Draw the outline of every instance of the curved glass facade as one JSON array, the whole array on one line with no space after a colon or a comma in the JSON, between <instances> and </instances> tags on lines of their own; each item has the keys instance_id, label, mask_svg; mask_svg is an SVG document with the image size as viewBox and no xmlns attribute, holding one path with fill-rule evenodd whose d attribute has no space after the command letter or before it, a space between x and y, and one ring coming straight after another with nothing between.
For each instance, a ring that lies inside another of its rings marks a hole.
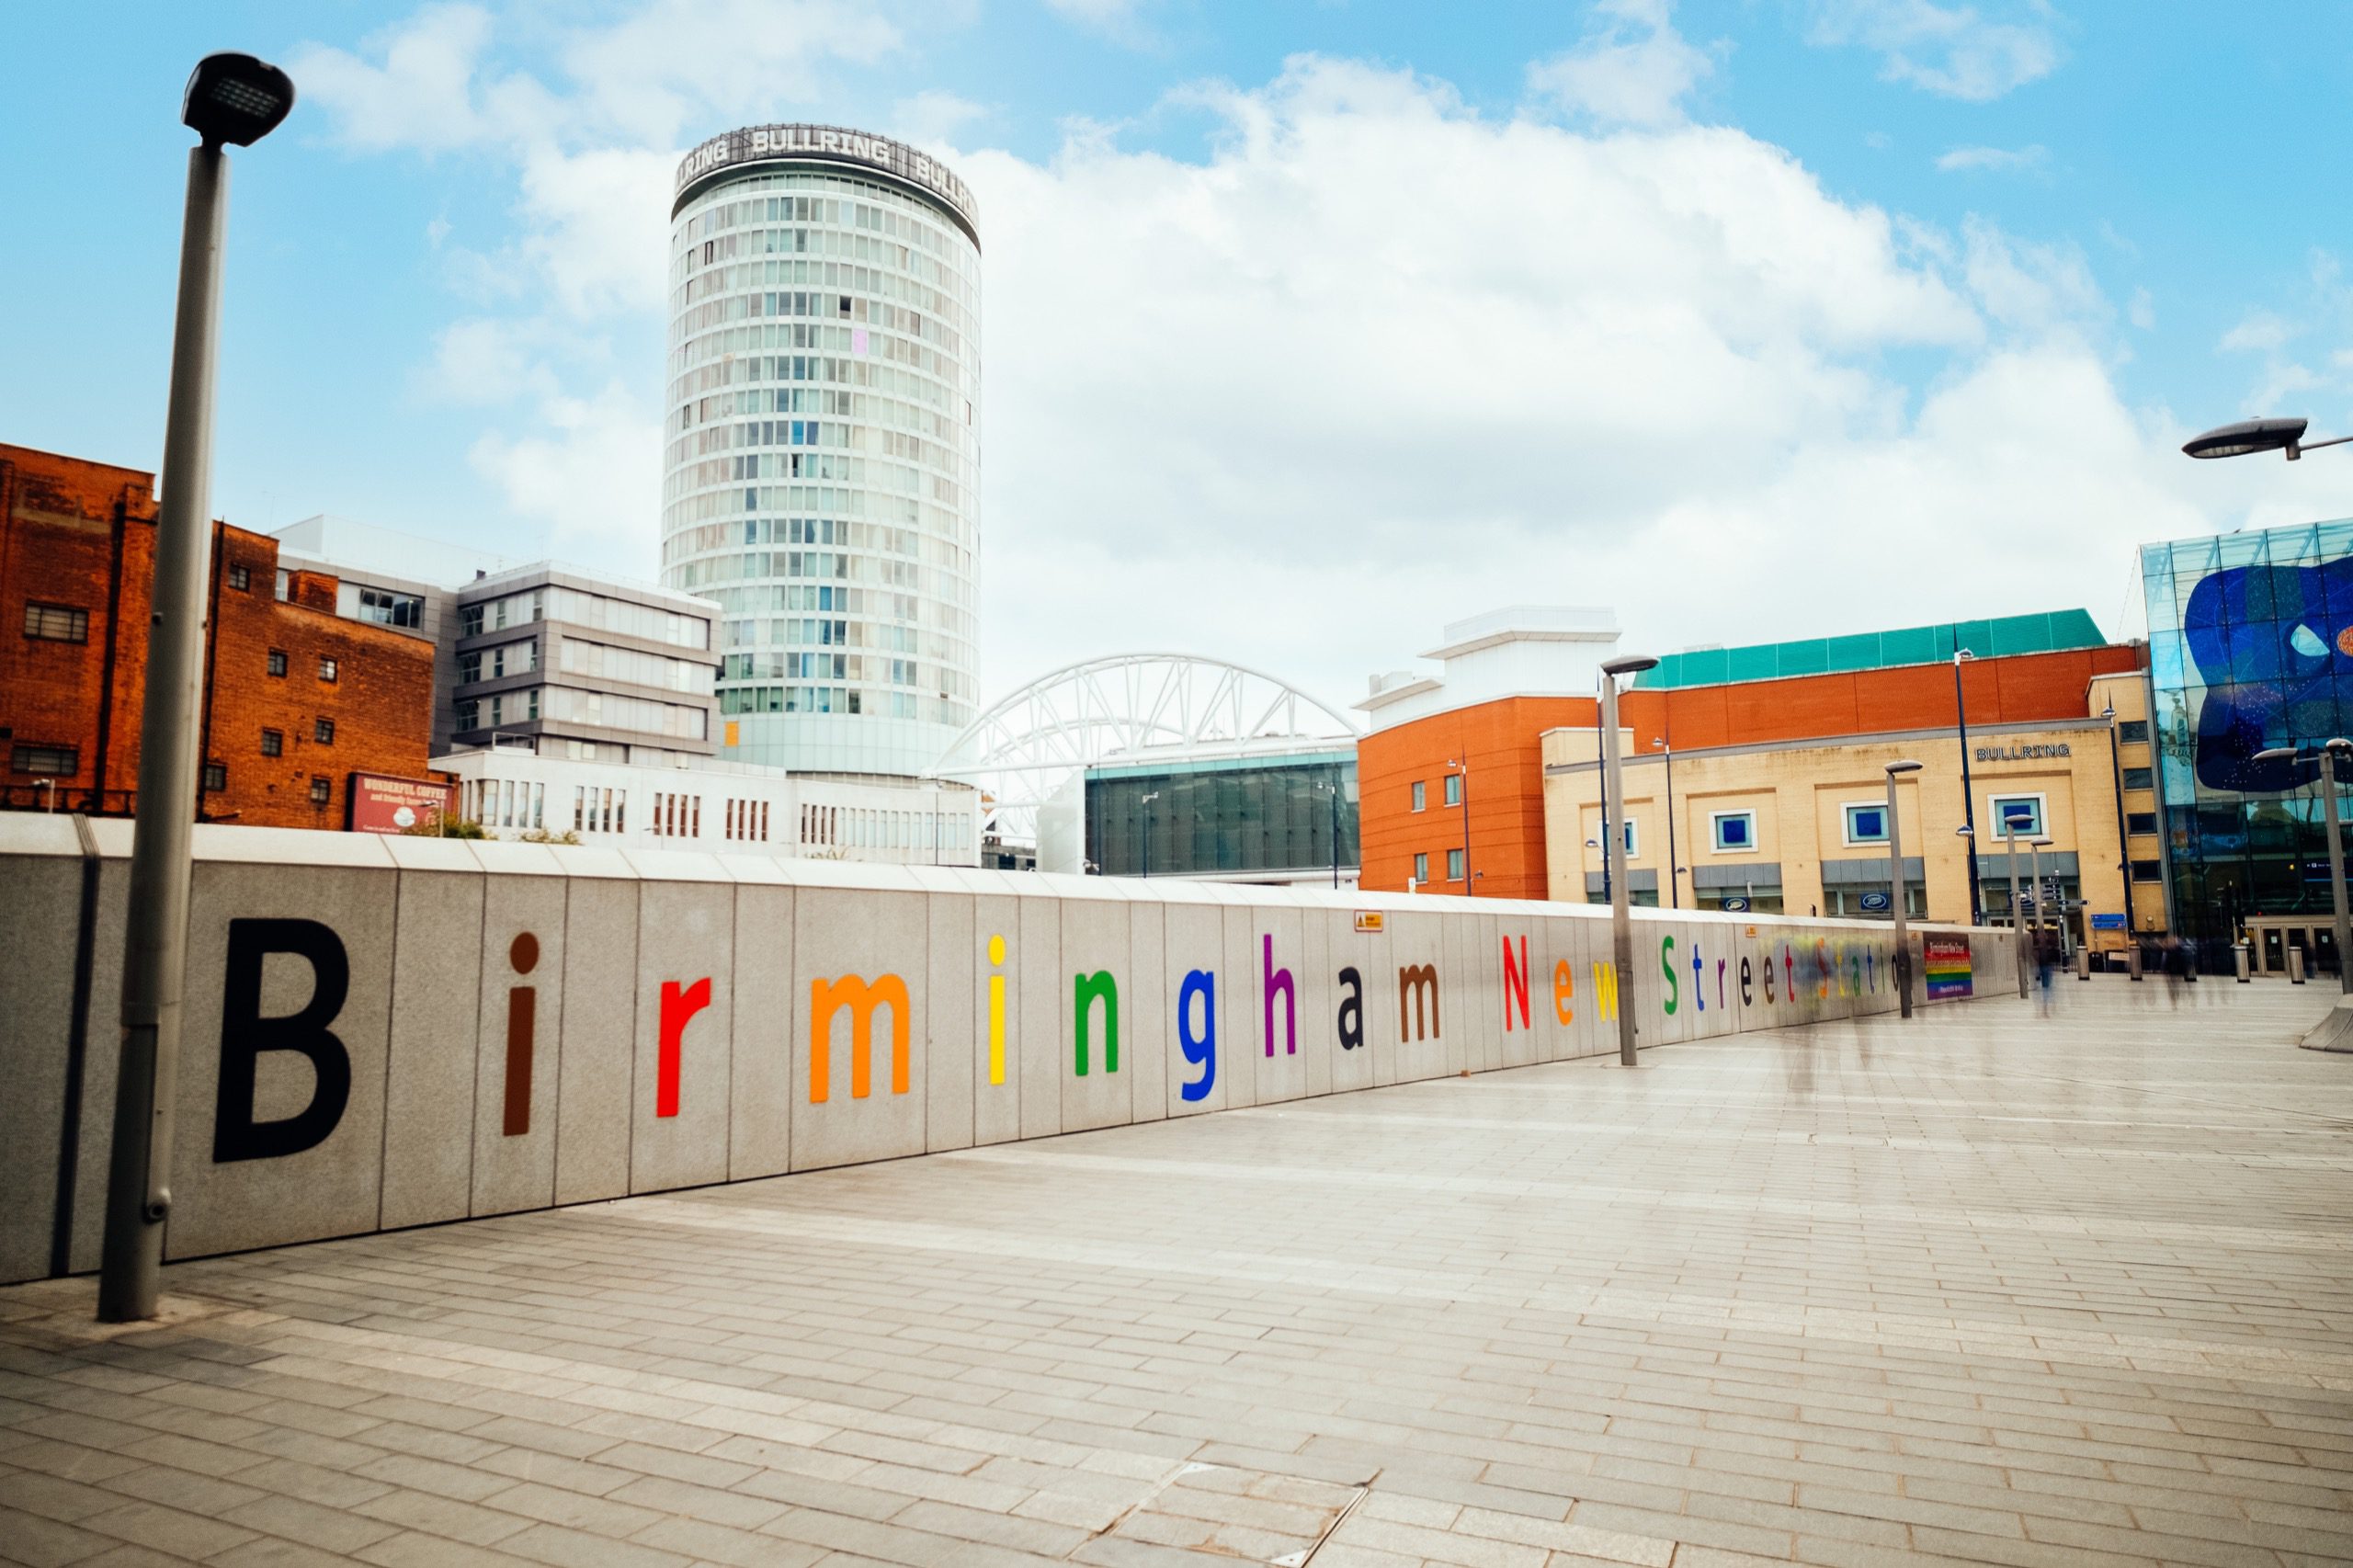
<instances>
[{"instance_id":1,"label":"curved glass facade","mask_svg":"<svg viewBox=\"0 0 2353 1568\"><path fill-rule=\"evenodd\" d=\"M720 604L718 693L724 755L737 760L821 773L904 775L924 772L976 711L980 260L970 199L953 176L901 144L825 127L770 127L714 139L683 164L673 222L662 562L663 585Z\"/></svg>"}]
</instances>

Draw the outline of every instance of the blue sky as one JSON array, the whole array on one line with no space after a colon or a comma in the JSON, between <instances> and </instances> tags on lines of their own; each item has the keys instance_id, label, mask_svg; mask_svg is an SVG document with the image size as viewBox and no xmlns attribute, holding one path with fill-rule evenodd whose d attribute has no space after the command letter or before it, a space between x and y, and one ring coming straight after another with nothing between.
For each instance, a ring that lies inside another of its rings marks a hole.
<instances>
[{"instance_id":1,"label":"blue sky","mask_svg":"<svg viewBox=\"0 0 2353 1568\"><path fill-rule=\"evenodd\" d=\"M2331 434L2353 426L2353 303L2340 202L2326 195L2353 74L2353 7L2307 7L2290 28L2122 0L1812 0L1540 6L619 0L597 6L142 5L28 9L14 18L0 190L15 241L0 252L0 439L149 468L158 459L183 152L176 95L199 53L245 48L293 68L304 100L283 131L236 159L214 509L256 528L328 511L454 540L653 574L666 170L685 145L736 123L813 118L901 133L953 159L982 200L985 270L984 677L994 690L1049 664L1146 644L1229 653L1346 699L1436 640L1441 621L1523 599L1616 605L1632 640L1661 649L2082 603L2120 633L2131 544L2149 538L2353 512L2353 458L2194 466L2172 453L2187 431L2254 412L2307 413Z\"/></svg>"}]
</instances>

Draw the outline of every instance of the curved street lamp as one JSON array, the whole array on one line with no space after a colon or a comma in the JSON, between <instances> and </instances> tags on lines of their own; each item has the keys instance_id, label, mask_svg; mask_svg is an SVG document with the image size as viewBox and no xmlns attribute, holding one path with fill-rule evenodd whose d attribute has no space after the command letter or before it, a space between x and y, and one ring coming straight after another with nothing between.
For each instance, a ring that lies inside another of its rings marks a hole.
<instances>
[{"instance_id":1,"label":"curved street lamp","mask_svg":"<svg viewBox=\"0 0 2353 1568\"><path fill-rule=\"evenodd\" d=\"M2304 450L2353 442L2353 436L2313 441L2303 440L2309 421L2302 417L2269 417L2237 422L2208 430L2190 439L2181 448L2185 454L2195 459L2219 459L2281 449L2289 461L2299 460Z\"/></svg>"},{"instance_id":2,"label":"curved street lamp","mask_svg":"<svg viewBox=\"0 0 2353 1568\"><path fill-rule=\"evenodd\" d=\"M1625 841L1623 826L1612 830L1605 813L1603 825L1605 878L1610 881L1615 977L1620 1065L1631 1067L1637 1063L1631 936L1627 870L1621 858ZM1602 663L1600 718L1606 798L1620 801L1621 818L1625 815L1619 727L1619 679L1654 667L1660 661L1653 656L1626 655ZM1612 859L1620 861L1614 881L1607 877Z\"/></svg>"},{"instance_id":3,"label":"curved street lamp","mask_svg":"<svg viewBox=\"0 0 2353 1568\"><path fill-rule=\"evenodd\" d=\"M1900 776L1921 771L1923 765L1917 760L1904 759L1885 764L1887 827L1891 861L1891 888L1896 978L1900 1002L1900 1017L1908 1018L1913 1016L1912 974L1906 922L1907 882L1904 873L1896 784Z\"/></svg>"}]
</instances>

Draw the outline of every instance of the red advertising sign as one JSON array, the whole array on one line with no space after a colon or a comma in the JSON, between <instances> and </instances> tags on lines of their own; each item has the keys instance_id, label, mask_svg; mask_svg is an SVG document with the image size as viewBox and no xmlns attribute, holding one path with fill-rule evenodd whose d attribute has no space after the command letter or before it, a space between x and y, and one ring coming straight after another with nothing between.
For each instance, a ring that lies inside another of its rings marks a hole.
<instances>
[{"instance_id":1,"label":"red advertising sign","mask_svg":"<svg viewBox=\"0 0 2353 1568\"><path fill-rule=\"evenodd\" d=\"M452 786L438 781L354 772L349 778L349 831L385 834L399 834L421 823L436 820L455 808Z\"/></svg>"}]
</instances>

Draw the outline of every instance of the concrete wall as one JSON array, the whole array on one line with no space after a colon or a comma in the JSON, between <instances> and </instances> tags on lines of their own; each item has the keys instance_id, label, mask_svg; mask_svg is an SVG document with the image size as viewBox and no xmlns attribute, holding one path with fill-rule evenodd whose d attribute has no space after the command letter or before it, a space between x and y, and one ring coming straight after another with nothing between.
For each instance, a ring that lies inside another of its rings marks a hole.
<instances>
[{"instance_id":1,"label":"concrete wall","mask_svg":"<svg viewBox=\"0 0 2353 1568\"><path fill-rule=\"evenodd\" d=\"M177 1258L965 1147L1610 1051L1608 912L1589 906L1038 875L208 826L198 828L167 1256ZM0 1072L14 1114L0 1166L0 1283L96 1267L112 1114L130 824L10 812L0 818L0 922L11 960L0 986ZM1885 925L1645 913L1638 916L1631 1008L1647 1046L1894 1008ZM1933 928L1931 937L1972 951L1978 994L2015 986L2009 945L1993 934Z\"/></svg>"}]
</instances>

